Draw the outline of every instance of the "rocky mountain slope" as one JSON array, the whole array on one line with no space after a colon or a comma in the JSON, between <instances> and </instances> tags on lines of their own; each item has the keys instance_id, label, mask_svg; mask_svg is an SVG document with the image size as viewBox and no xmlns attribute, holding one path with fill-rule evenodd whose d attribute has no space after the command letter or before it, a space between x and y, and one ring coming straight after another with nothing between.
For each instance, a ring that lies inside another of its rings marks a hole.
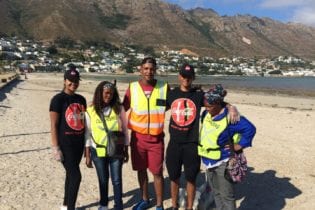
<instances>
[{"instance_id":1,"label":"rocky mountain slope","mask_svg":"<svg viewBox=\"0 0 315 210\"><path fill-rule=\"evenodd\" d=\"M158 50L172 49L177 50L185 48L200 55L215 56L234 56L259 57L281 55L293 55L311 59L315 59L315 28L294 24L287 24L267 18L259 18L247 15L240 15L231 17L221 16L211 9L202 9L184 10L180 7L160 0L22 0L0 0L0 35L17 35L44 41L53 41L60 37L66 37L78 41L93 41L104 40L116 45L131 44L153 47Z\"/></svg>"}]
</instances>

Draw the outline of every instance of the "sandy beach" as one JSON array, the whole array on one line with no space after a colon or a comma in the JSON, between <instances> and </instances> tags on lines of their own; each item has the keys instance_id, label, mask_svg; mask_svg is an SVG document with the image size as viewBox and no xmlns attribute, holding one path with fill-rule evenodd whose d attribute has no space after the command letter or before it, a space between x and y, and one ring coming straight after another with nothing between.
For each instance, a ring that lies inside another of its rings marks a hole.
<instances>
[{"instance_id":1,"label":"sandy beach","mask_svg":"<svg viewBox=\"0 0 315 210\"><path fill-rule=\"evenodd\" d=\"M315 149L315 119L315 98L305 98L296 96L274 95L270 93L240 92L228 90L227 101L237 106L240 112L253 122L257 128L257 133L253 143L253 147L246 150L250 171L246 179L243 183L236 185L238 210L306 210L315 209L315 157L314 153ZM63 198L64 170L61 164L52 159L50 147L50 133L49 108L50 98L62 89L63 83L63 78L61 74L29 74L26 81L23 77L18 81L0 89L0 206L0 210L19 209L36 210L59 209ZM88 169L82 160L81 164L82 180L77 202L79 209L97 210L99 196L97 179L95 169ZM123 183L124 195L123 199L125 209L130 209L139 199L139 194L136 173L131 168L131 163L129 162L123 166ZM83 80L77 92L81 94L90 102L97 83L89 80ZM170 207L169 179L165 168L165 208ZM119 83L118 87L122 98L128 84ZM198 179L198 186L204 181L204 171L202 170ZM169 142L167 128L169 116L168 112L165 130L166 135L165 142ZM110 185L110 210L113 205L112 189ZM153 198L153 191L152 176L150 176L150 191Z\"/></svg>"}]
</instances>

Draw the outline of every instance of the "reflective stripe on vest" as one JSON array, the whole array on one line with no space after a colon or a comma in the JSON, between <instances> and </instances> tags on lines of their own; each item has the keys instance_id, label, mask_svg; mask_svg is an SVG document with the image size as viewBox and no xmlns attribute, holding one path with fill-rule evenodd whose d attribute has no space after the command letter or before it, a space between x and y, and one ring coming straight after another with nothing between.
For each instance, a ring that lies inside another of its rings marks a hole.
<instances>
[{"instance_id":1,"label":"reflective stripe on vest","mask_svg":"<svg viewBox=\"0 0 315 210\"><path fill-rule=\"evenodd\" d=\"M96 112L94 108L94 106L91 106L87 108L87 113L89 114L91 126L91 130L92 138L94 142L96 145L107 146L107 134L104 127L103 123L101 119ZM108 130L114 131L118 131L120 126L119 125L119 117L112 109L109 116L105 116L106 123L108 128Z\"/></svg>"},{"instance_id":2,"label":"reflective stripe on vest","mask_svg":"<svg viewBox=\"0 0 315 210\"><path fill-rule=\"evenodd\" d=\"M227 125L227 116L218 121L213 121L211 116L208 112L204 119L201 127L199 144L198 147L198 153L200 156L208 158L214 160L219 160L221 157L221 149L222 149L218 144L218 139L221 133L226 129ZM238 142L240 138L240 134L235 134L233 137L234 143Z\"/></svg>"},{"instance_id":3,"label":"reflective stripe on vest","mask_svg":"<svg viewBox=\"0 0 315 210\"><path fill-rule=\"evenodd\" d=\"M132 82L130 85L130 95L131 97L129 118L128 121L128 128L139 133L144 134L158 135L163 132L165 116L165 112L166 106L157 106L157 100L160 99L166 102L167 84L161 81L157 81L156 85L155 85L149 98L147 98L142 89L139 82Z\"/></svg>"}]
</instances>

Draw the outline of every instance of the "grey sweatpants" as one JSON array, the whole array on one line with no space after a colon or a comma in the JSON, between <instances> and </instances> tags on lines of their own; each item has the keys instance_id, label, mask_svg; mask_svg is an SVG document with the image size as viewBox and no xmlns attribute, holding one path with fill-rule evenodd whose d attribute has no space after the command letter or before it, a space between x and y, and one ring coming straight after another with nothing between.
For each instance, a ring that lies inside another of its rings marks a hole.
<instances>
[{"instance_id":1,"label":"grey sweatpants","mask_svg":"<svg viewBox=\"0 0 315 210\"><path fill-rule=\"evenodd\" d=\"M208 169L207 172L208 180L214 194L214 197L216 206L216 210L235 210L236 208L234 189L234 184L230 183L229 181L225 179L224 174L226 166L227 163L224 163L219 166L214 168Z\"/></svg>"}]
</instances>

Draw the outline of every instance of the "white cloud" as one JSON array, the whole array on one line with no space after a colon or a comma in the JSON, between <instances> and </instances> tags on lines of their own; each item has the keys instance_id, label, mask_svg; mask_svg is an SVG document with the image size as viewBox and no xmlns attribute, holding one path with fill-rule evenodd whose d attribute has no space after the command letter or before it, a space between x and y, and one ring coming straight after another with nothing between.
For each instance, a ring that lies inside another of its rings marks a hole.
<instances>
[{"instance_id":1,"label":"white cloud","mask_svg":"<svg viewBox=\"0 0 315 210\"><path fill-rule=\"evenodd\" d=\"M302 6L303 7L310 4L313 4L314 1L312 0L262 0L260 4L261 7L264 8L275 8L292 7L298 7Z\"/></svg>"},{"instance_id":2,"label":"white cloud","mask_svg":"<svg viewBox=\"0 0 315 210\"><path fill-rule=\"evenodd\" d=\"M269 9L279 9L283 10L284 9L288 9L292 11L292 16L289 20L289 21L296 22L308 25L315 26L315 1L313 0L263 0L260 5L262 8Z\"/></svg>"},{"instance_id":3,"label":"white cloud","mask_svg":"<svg viewBox=\"0 0 315 210\"><path fill-rule=\"evenodd\" d=\"M311 8L303 8L295 10L294 14L291 20L293 22L297 22L302 23L308 25L314 26L315 28L315 6Z\"/></svg>"},{"instance_id":4,"label":"white cloud","mask_svg":"<svg viewBox=\"0 0 315 210\"><path fill-rule=\"evenodd\" d=\"M177 3L177 4L182 6L184 8L190 8L203 7L201 8L205 7L205 0L197 0L193 1L189 0L178 0Z\"/></svg>"},{"instance_id":5,"label":"white cloud","mask_svg":"<svg viewBox=\"0 0 315 210\"><path fill-rule=\"evenodd\" d=\"M173 1L185 8L208 7L210 3L213 4L218 5L218 8L239 8L241 15L243 9L250 5L255 8L259 8L260 10L265 11L270 14L275 13L282 14L286 14L282 16L286 19L283 21L288 21L301 23L307 25L315 26L315 0L179 0ZM252 14L256 15L255 14L254 10Z\"/></svg>"},{"instance_id":6,"label":"white cloud","mask_svg":"<svg viewBox=\"0 0 315 210\"><path fill-rule=\"evenodd\" d=\"M194 7L199 7L204 8L205 7L205 3L204 0L195 0L195 4Z\"/></svg>"}]
</instances>

